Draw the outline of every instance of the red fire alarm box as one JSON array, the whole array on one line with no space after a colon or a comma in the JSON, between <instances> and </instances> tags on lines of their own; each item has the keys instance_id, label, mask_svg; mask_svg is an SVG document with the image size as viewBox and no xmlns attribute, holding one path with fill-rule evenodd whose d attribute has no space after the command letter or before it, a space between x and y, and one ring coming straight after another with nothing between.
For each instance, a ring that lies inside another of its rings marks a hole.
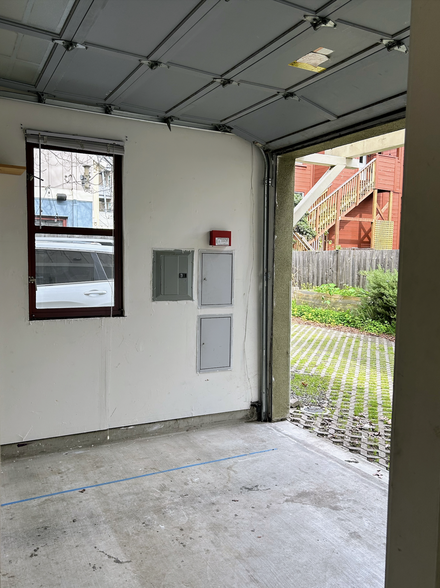
<instances>
[{"instance_id":1,"label":"red fire alarm box","mask_svg":"<svg viewBox=\"0 0 440 588\"><path fill-rule=\"evenodd\" d=\"M231 231L226 231L212 230L210 233L210 246L231 246Z\"/></svg>"}]
</instances>

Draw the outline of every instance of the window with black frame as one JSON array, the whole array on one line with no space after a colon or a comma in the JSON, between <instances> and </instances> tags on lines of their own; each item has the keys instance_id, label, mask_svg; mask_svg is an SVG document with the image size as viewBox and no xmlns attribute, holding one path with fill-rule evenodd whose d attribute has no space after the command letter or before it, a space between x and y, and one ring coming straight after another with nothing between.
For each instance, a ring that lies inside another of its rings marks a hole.
<instances>
[{"instance_id":1,"label":"window with black frame","mask_svg":"<svg viewBox=\"0 0 440 588\"><path fill-rule=\"evenodd\" d=\"M122 294L122 157L124 150L122 142L27 130L25 134L26 139L28 218L29 278L29 310L31 319L64 318L123 315Z\"/></svg>"}]
</instances>

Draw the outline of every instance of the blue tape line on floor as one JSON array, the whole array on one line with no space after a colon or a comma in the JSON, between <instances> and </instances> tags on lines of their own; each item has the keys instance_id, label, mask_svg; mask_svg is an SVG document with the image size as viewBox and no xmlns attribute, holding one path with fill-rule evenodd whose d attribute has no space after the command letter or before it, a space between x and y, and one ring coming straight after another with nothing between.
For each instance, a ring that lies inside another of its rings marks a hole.
<instances>
[{"instance_id":1,"label":"blue tape line on floor","mask_svg":"<svg viewBox=\"0 0 440 588\"><path fill-rule=\"evenodd\" d=\"M154 472L106 482L76 488L28 498L1 504L0 506L2 507L40 499L64 494L108 485L132 480L175 471L216 463L239 458L251 456L268 452L274 451L278 448L272 448L270 449L257 451L219 459L198 463L172 468L165 470Z\"/></svg>"}]
</instances>

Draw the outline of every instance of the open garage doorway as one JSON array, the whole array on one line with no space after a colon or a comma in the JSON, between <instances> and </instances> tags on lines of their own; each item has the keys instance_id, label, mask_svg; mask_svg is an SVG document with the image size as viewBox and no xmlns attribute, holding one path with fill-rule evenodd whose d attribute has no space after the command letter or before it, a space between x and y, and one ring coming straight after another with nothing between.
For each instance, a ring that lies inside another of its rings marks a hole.
<instances>
[{"instance_id":1,"label":"open garage doorway","mask_svg":"<svg viewBox=\"0 0 440 588\"><path fill-rule=\"evenodd\" d=\"M390 453L397 290L405 131L401 130L299 158L295 162L292 279L291 399L289 421L344 448L352 454L350 461L365 459L380 466L376 475L383 476L382 468L388 469Z\"/></svg>"}]
</instances>

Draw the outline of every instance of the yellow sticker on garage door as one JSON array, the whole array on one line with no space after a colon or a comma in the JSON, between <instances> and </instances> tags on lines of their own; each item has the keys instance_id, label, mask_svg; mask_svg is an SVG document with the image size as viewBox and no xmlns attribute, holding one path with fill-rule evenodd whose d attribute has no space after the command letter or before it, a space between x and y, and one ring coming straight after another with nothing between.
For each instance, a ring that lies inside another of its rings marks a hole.
<instances>
[{"instance_id":1,"label":"yellow sticker on garage door","mask_svg":"<svg viewBox=\"0 0 440 588\"><path fill-rule=\"evenodd\" d=\"M329 55L334 51L319 46L319 48L307 54L295 61L289 63L289 66L295 67L317 73L324 72L326 68L325 68L320 65L329 60Z\"/></svg>"}]
</instances>

